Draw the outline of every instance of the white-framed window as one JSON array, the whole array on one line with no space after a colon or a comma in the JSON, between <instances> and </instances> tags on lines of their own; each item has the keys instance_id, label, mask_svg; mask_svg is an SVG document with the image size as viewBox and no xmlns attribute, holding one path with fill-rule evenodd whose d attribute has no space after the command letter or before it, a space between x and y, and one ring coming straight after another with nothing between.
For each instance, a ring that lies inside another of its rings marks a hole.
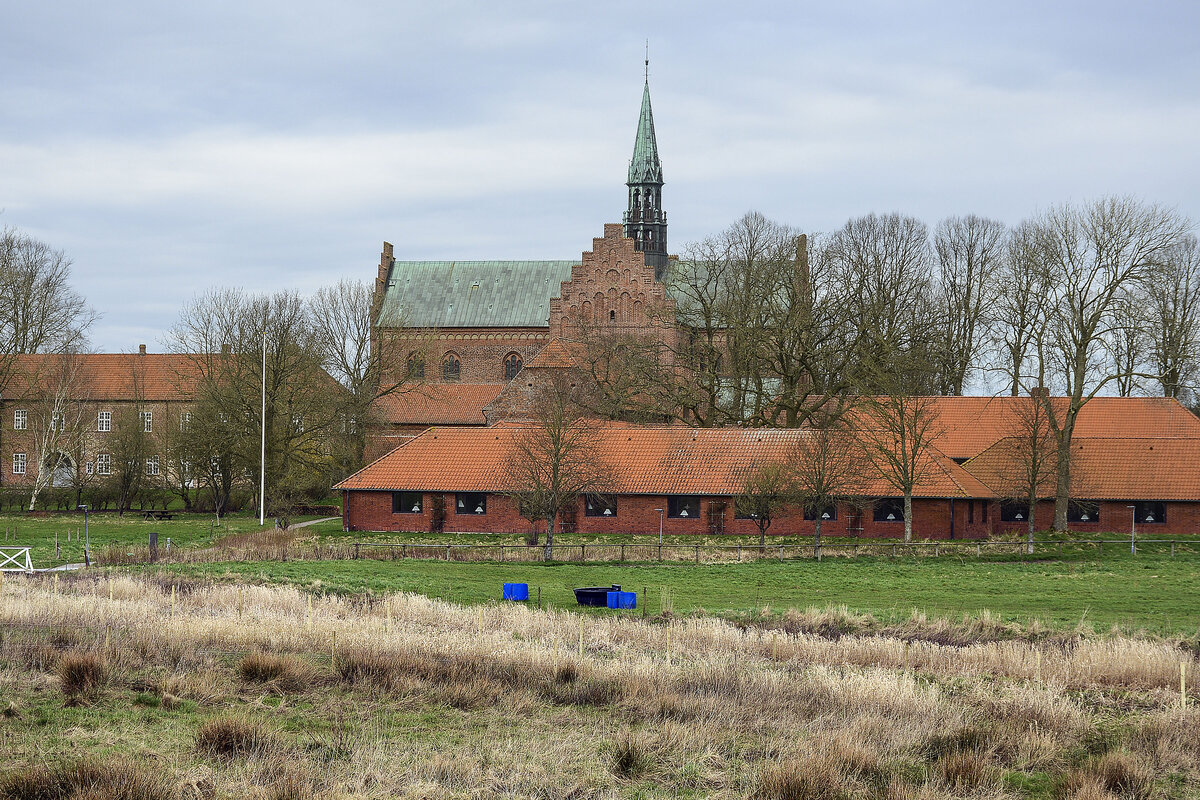
<instances>
[{"instance_id":1,"label":"white-framed window","mask_svg":"<svg viewBox=\"0 0 1200 800\"><path fill-rule=\"evenodd\" d=\"M100 411L97 415L97 432L107 432L111 431L112 421L112 411Z\"/></svg>"},{"instance_id":2,"label":"white-framed window","mask_svg":"<svg viewBox=\"0 0 1200 800\"><path fill-rule=\"evenodd\" d=\"M186 431L190 425L191 419L191 412L184 411L186 412L181 412L180 416L179 427L181 432Z\"/></svg>"},{"instance_id":3,"label":"white-framed window","mask_svg":"<svg viewBox=\"0 0 1200 800\"><path fill-rule=\"evenodd\" d=\"M150 433L153 429L153 411L143 411L138 413L143 426L143 432Z\"/></svg>"},{"instance_id":4,"label":"white-framed window","mask_svg":"<svg viewBox=\"0 0 1200 800\"><path fill-rule=\"evenodd\" d=\"M299 433L304 431L304 420L303 415L295 414L292 418L293 429Z\"/></svg>"},{"instance_id":5,"label":"white-framed window","mask_svg":"<svg viewBox=\"0 0 1200 800\"><path fill-rule=\"evenodd\" d=\"M99 475L107 475L111 474L111 454L105 453L101 453L97 455L96 464L96 470Z\"/></svg>"},{"instance_id":6,"label":"white-framed window","mask_svg":"<svg viewBox=\"0 0 1200 800\"><path fill-rule=\"evenodd\" d=\"M95 470L95 465L93 461L87 461L85 464L85 472L88 476L94 474Z\"/></svg>"},{"instance_id":7,"label":"white-framed window","mask_svg":"<svg viewBox=\"0 0 1200 800\"><path fill-rule=\"evenodd\" d=\"M27 430L28 411L24 409L16 409L14 412L14 422L13 424L14 430Z\"/></svg>"},{"instance_id":8,"label":"white-framed window","mask_svg":"<svg viewBox=\"0 0 1200 800\"><path fill-rule=\"evenodd\" d=\"M50 430L53 431L61 431L65 430L65 415L61 412L53 412L52 414Z\"/></svg>"},{"instance_id":9,"label":"white-framed window","mask_svg":"<svg viewBox=\"0 0 1200 800\"><path fill-rule=\"evenodd\" d=\"M27 454L23 452L13 453L13 459L12 470L13 474L25 474L27 465Z\"/></svg>"},{"instance_id":10,"label":"white-framed window","mask_svg":"<svg viewBox=\"0 0 1200 800\"><path fill-rule=\"evenodd\" d=\"M160 474L160 463L158 454L147 458L146 463L146 474L149 476L156 476Z\"/></svg>"}]
</instances>

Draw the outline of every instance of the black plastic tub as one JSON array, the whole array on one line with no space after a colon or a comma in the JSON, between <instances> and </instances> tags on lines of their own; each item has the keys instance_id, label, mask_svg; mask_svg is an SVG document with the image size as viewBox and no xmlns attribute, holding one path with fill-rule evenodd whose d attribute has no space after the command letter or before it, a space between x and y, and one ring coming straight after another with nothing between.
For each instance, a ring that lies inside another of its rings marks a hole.
<instances>
[{"instance_id":1,"label":"black plastic tub","mask_svg":"<svg viewBox=\"0 0 1200 800\"><path fill-rule=\"evenodd\" d=\"M607 597L609 592L622 590L619 585L613 585L608 587L593 587L575 588L574 591L578 605L590 607L607 607Z\"/></svg>"}]
</instances>

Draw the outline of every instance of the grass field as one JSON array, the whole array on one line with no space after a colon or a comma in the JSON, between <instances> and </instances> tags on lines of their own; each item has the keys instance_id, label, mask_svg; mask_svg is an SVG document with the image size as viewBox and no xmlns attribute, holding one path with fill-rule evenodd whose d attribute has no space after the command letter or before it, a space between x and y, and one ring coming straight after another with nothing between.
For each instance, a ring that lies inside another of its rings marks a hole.
<instances>
[{"instance_id":1,"label":"grass field","mask_svg":"<svg viewBox=\"0 0 1200 800\"><path fill-rule=\"evenodd\" d=\"M1004 620L1026 623L1033 619L1055 628L1073 628L1076 624L1195 637L1200 625L1200 559L1193 555L1175 557L1110 554L1101 559L1045 560L1029 562L991 560L863 558L711 565L603 564L517 564L428 561L310 561L225 563L163 566L168 570L204 576L294 585L310 592L365 596L408 591L468 604L498 600L504 582L527 582L534 597L540 586L544 604L557 608L574 607L573 587L618 584L639 594L639 604L653 615L662 610L664 601L679 614L696 611L745 613L757 610L841 606L886 620L911 616L914 608L931 617L955 617L987 611Z\"/></svg>"},{"instance_id":2,"label":"grass field","mask_svg":"<svg viewBox=\"0 0 1200 800\"><path fill-rule=\"evenodd\" d=\"M1196 655L1169 642L1096 635L1024 642L967 639L953 644L870 634L822 635L744 628L711 618L642 620L529 609L514 604L466 607L402 593L362 598L309 597L293 588L214 584L186 577L93 574L8 578L0 587L0 800L81 800L104 797L142 800L370 798L545 798L549 800L683 798L785 800L1183 800L1200 796L1200 718ZM1192 706L1181 708L1179 682L1183 669Z\"/></svg>"}]
</instances>

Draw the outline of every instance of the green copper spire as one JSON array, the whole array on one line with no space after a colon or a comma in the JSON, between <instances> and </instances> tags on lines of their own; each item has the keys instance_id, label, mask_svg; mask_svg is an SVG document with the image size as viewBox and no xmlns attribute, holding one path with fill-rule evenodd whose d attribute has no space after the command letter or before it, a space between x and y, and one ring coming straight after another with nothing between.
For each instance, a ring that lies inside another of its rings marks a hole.
<instances>
[{"instance_id":1,"label":"green copper spire","mask_svg":"<svg viewBox=\"0 0 1200 800\"><path fill-rule=\"evenodd\" d=\"M644 89L638 126L633 153L629 168L628 184L653 183L663 183L663 178L661 164L658 155L649 87L647 78Z\"/></svg>"},{"instance_id":2,"label":"green copper spire","mask_svg":"<svg viewBox=\"0 0 1200 800\"><path fill-rule=\"evenodd\" d=\"M630 162L627 185L628 189L628 206L623 218L626 236L635 240L635 248L644 254L645 263L655 268L656 278L661 280L668 262L667 247L667 221L662 205L663 174L658 152L648 82L648 57L646 63L646 77L633 156Z\"/></svg>"}]
</instances>

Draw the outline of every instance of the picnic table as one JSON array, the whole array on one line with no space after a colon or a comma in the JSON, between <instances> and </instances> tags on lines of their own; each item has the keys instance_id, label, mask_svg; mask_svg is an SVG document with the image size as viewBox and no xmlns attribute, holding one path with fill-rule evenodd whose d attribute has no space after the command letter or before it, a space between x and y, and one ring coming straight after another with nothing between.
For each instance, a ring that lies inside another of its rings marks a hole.
<instances>
[{"instance_id":1,"label":"picnic table","mask_svg":"<svg viewBox=\"0 0 1200 800\"><path fill-rule=\"evenodd\" d=\"M174 513L164 509L149 509L143 511L143 516L145 520L169 520L173 519Z\"/></svg>"}]
</instances>

